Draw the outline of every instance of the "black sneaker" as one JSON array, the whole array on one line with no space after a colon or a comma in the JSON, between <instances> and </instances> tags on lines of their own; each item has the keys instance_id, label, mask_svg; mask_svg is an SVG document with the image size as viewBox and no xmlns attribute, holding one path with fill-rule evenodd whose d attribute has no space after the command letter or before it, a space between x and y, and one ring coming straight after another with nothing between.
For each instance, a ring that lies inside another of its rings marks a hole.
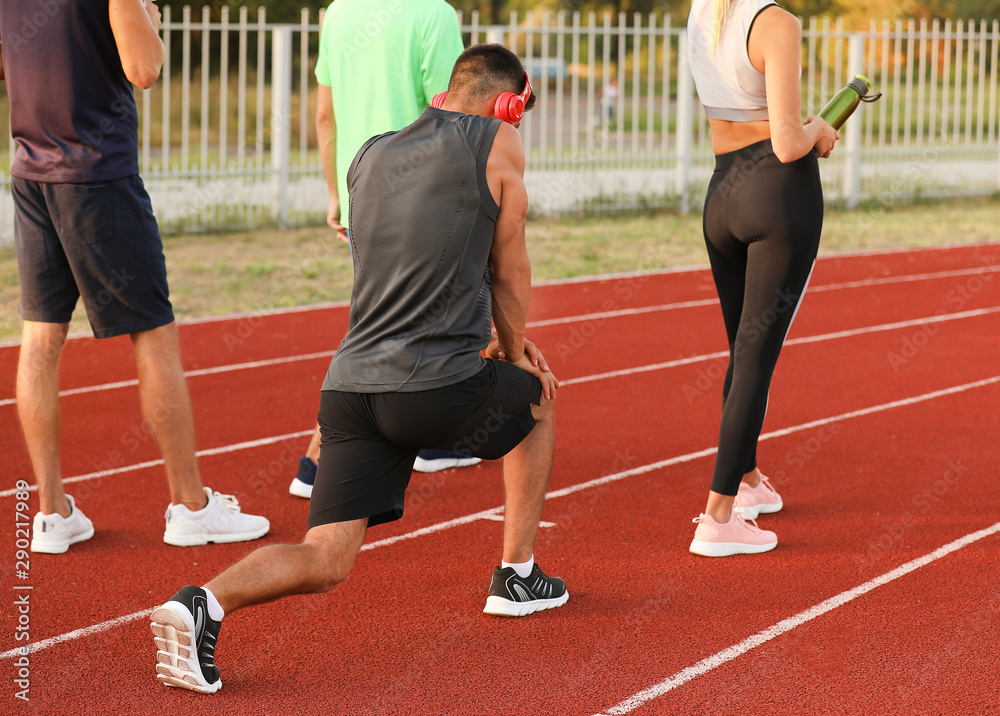
<instances>
[{"instance_id":1,"label":"black sneaker","mask_svg":"<svg viewBox=\"0 0 1000 716\"><path fill-rule=\"evenodd\" d=\"M536 562L528 578L521 578L513 568L504 568L498 567L494 569L484 613L501 616L520 617L542 610L563 606L568 600L569 596L563 580L545 575Z\"/></svg>"},{"instance_id":2,"label":"black sneaker","mask_svg":"<svg viewBox=\"0 0 1000 716\"><path fill-rule=\"evenodd\" d=\"M157 651L157 662L156 671L158 680L165 685L206 693L215 693L222 686L219 672L214 663L214 652L221 624L209 616L206 593L204 589L192 586L185 586L172 599L153 611L151 617L151 626Z\"/></svg>"}]
</instances>

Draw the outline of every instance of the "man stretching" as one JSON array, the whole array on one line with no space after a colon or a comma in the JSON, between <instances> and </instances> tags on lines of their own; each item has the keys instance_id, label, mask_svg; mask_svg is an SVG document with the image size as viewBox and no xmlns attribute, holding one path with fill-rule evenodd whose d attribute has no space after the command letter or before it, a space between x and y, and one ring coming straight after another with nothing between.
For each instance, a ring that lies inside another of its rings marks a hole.
<instances>
[{"instance_id":1,"label":"man stretching","mask_svg":"<svg viewBox=\"0 0 1000 716\"><path fill-rule=\"evenodd\" d=\"M534 561L533 550L554 454L554 400L558 383L535 346L524 338L530 288L530 267L524 238L528 201L523 181L524 151L516 126L534 99L523 67L514 53L499 45L479 45L465 51L454 66L447 95L404 129L372 138L360 149L349 171L351 241L355 275L348 333L332 360L321 395L322 447L306 535L302 544L261 547L200 588L188 585L151 615L160 682L210 694L222 686L213 651L224 613L292 595L328 592L348 576L369 527L402 517L405 490L420 448L448 449L489 460L504 456L505 501L503 563L494 569L484 612L517 617L564 604L569 599L563 580L546 576ZM497 335L491 339L491 316Z\"/></svg>"}]
</instances>

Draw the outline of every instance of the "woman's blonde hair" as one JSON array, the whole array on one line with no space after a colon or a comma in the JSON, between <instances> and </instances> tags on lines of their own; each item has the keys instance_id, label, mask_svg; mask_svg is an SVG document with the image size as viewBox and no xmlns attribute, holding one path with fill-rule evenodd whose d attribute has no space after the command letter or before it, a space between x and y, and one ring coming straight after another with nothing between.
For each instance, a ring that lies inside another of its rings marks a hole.
<instances>
[{"instance_id":1,"label":"woman's blonde hair","mask_svg":"<svg viewBox=\"0 0 1000 716\"><path fill-rule=\"evenodd\" d=\"M714 0L714 21L713 48L718 46L725 25L728 19L730 7L732 0Z\"/></svg>"}]
</instances>

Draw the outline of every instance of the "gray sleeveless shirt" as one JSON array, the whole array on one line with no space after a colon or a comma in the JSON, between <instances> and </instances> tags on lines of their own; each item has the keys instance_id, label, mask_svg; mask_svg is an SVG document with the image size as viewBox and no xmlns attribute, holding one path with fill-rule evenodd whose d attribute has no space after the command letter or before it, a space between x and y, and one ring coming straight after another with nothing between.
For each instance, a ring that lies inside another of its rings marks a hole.
<instances>
[{"instance_id":1,"label":"gray sleeveless shirt","mask_svg":"<svg viewBox=\"0 0 1000 716\"><path fill-rule=\"evenodd\" d=\"M428 107L419 119L404 129L372 138L358 152L348 174L351 243L354 273L348 333L332 360L322 389L362 393L421 391L454 384L474 375L484 366L479 352L488 345L491 331L492 295L488 263L498 209L486 182L486 162L500 121Z\"/></svg>"}]
</instances>

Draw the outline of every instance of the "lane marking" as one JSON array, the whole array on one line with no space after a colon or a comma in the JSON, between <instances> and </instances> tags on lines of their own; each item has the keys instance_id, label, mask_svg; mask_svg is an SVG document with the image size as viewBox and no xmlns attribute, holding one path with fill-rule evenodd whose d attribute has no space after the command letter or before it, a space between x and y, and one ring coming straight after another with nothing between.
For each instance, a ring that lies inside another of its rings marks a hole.
<instances>
[{"instance_id":1,"label":"lane marking","mask_svg":"<svg viewBox=\"0 0 1000 716\"><path fill-rule=\"evenodd\" d=\"M840 421L885 411L898 407L912 405L994 384L1000 383L1000 375L989 378L871 407L845 413L762 434L758 440L766 440L787 435ZM715 454L718 448L708 448L616 473L558 490L546 493L546 500L570 495L590 488L617 482L629 477L647 473L672 465L688 462ZM406 533L362 545L361 552L396 544L464 525L483 519L492 519L503 512L504 507L500 506L443 522ZM129 615L113 619L55 637L0 653L0 660L20 655L23 648L29 649L28 653L45 649L63 642L99 633L150 614L152 608ZM313 431L306 431L295 435L309 434ZM14 491L6 491L3 496ZM994 527L1000 528L1000 523Z\"/></svg>"},{"instance_id":2,"label":"lane marking","mask_svg":"<svg viewBox=\"0 0 1000 716\"><path fill-rule=\"evenodd\" d=\"M881 325L785 340L785 346L813 343L928 324L981 316L1000 312L1000 306L986 309L978 309L952 314L946 314ZM728 350L710 353L649 365L568 379L561 381L563 387L619 377L623 377L728 357ZM199 451L197 456L218 454L261 446L287 439L312 434L313 431L304 431L280 436ZM163 464L163 460L159 459L63 479L64 484L152 467ZM14 495L15 489L0 491L0 498ZM37 490L37 485L31 485L28 490Z\"/></svg>"},{"instance_id":3,"label":"lane marking","mask_svg":"<svg viewBox=\"0 0 1000 716\"><path fill-rule=\"evenodd\" d=\"M694 300L651 306L606 311L528 322L527 327L532 328L636 315L699 307L716 306L719 302L717 298ZM867 279L809 287L809 294L840 290L853 289L892 284L921 281L1000 272L1000 266L955 270L872 279Z\"/></svg>"},{"instance_id":4,"label":"lane marking","mask_svg":"<svg viewBox=\"0 0 1000 716\"><path fill-rule=\"evenodd\" d=\"M265 438L196 451L196 457L204 457L235 452L313 435L315 429L311 429L272 437ZM62 479L64 484L79 482L164 465L164 460L161 458L111 469L103 470ZM0 491L0 498L12 496L17 491L16 488ZM30 485L28 491L37 491L37 485Z\"/></svg>"},{"instance_id":5,"label":"lane marking","mask_svg":"<svg viewBox=\"0 0 1000 716\"><path fill-rule=\"evenodd\" d=\"M186 371L183 375L187 378L210 375L214 375L238 371L331 357L335 351L330 350L313 353L247 362ZM138 379L113 382L58 391L60 397L138 386ZM15 404L16 398L0 399L0 406Z\"/></svg>"},{"instance_id":6,"label":"lane marking","mask_svg":"<svg viewBox=\"0 0 1000 716\"><path fill-rule=\"evenodd\" d=\"M145 610L82 628L40 641L14 648L0 654L0 660L26 655L47 649L62 643L78 639L109 630L114 627L124 625L141 618L148 616L152 613L153 608Z\"/></svg>"},{"instance_id":7,"label":"lane marking","mask_svg":"<svg viewBox=\"0 0 1000 716\"><path fill-rule=\"evenodd\" d=\"M194 325L218 322L235 322L288 314L346 308L350 305L349 299L297 306L182 319L178 322L178 326ZM630 278L702 272L711 270L707 263L689 266L641 270L537 281L532 287L543 287L605 282ZM1000 242L987 241L946 245L850 251L819 255L818 262L822 264L844 258L861 258L874 256L941 251L959 253L955 250L1000 246ZM67 335L67 340L92 339L92 332L78 332ZM0 341L0 349L20 346L20 339ZM964 270L968 272L982 272L982 268ZM940 274L925 274L929 276L943 276L947 271ZM884 279L886 283L896 282L889 279Z\"/></svg>"},{"instance_id":8,"label":"lane marking","mask_svg":"<svg viewBox=\"0 0 1000 716\"><path fill-rule=\"evenodd\" d=\"M783 347L806 344L851 337L880 332L884 332L934 323L939 323L992 314L1000 312L1000 306L977 309L951 314L943 314L903 321L789 339L784 342ZM561 386L566 386L601 380L614 377L619 377L671 368L714 359L728 358L728 350L677 359L660 363L564 380L560 381Z\"/></svg>"},{"instance_id":9,"label":"lane marking","mask_svg":"<svg viewBox=\"0 0 1000 716\"><path fill-rule=\"evenodd\" d=\"M860 335L990 314L1000 311L1000 306L948 314L940 314L897 322L864 327L837 332L786 340L784 346ZM718 304L717 299L706 300L594 313L569 317L529 322L526 327L533 328L562 324L599 320L684 308ZM185 371L185 378L212 375L332 357L336 351L329 350L295 356L291 356ZM639 372L661 369L728 356L724 351L641 367L564 381L566 385ZM60 397L138 386L137 378L59 391ZM0 407L15 404L16 398L0 399ZM810 294L823 289L810 287Z\"/></svg>"},{"instance_id":10,"label":"lane marking","mask_svg":"<svg viewBox=\"0 0 1000 716\"><path fill-rule=\"evenodd\" d=\"M743 641L706 658L643 690L595 716L618 716L629 713L700 676L705 674L748 652L873 590L911 573L969 545L1000 532L1000 521L987 528L969 534L862 584L841 593L777 623L749 637Z\"/></svg>"}]
</instances>

